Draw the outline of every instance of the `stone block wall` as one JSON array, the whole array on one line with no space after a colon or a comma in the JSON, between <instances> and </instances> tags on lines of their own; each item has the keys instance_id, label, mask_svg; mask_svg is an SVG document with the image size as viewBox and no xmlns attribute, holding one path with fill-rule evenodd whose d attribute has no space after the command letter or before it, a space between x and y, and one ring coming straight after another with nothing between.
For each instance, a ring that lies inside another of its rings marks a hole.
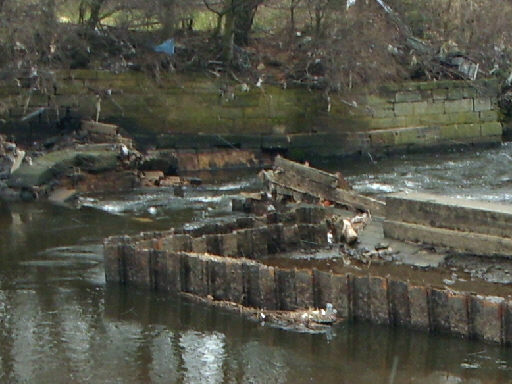
<instances>
[{"instance_id":1,"label":"stone block wall","mask_svg":"<svg viewBox=\"0 0 512 384\"><path fill-rule=\"evenodd\" d=\"M452 142L457 143L482 143L500 141L503 131L499 118L499 112L497 108L497 100L498 90L496 82L488 81L469 82L465 81L441 81L424 83L408 83L394 87L382 87L380 96L367 98L367 106L369 115L368 124L370 131L370 148L408 146L421 145L425 146Z\"/></svg>"},{"instance_id":2,"label":"stone block wall","mask_svg":"<svg viewBox=\"0 0 512 384\"><path fill-rule=\"evenodd\" d=\"M299 159L316 155L325 156L343 156L357 153L380 152L438 145L477 144L501 141L502 131L496 101L499 89L495 81L444 81L420 83L408 83L384 86L370 96L361 94L331 95L328 100L323 92L296 88L284 88L265 84L262 89L250 85L248 93L240 84L199 75L178 75L162 76L158 83L141 73L128 72L116 74L106 71L73 70L56 73L50 82L56 86L50 95L17 86L15 81L0 81L0 117L6 120L0 130L7 133L21 132L25 127L28 136L35 134L29 122L21 123L20 118L40 108L45 108L42 122L64 116L66 106L78 112L85 118L93 118L96 114L96 92L102 95L100 120L118 124L140 143L157 143L159 149L181 150L186 149L202 150L233 147L250 150L268 150L288 152L289 156Z\"/></svg>"}]
</instances>

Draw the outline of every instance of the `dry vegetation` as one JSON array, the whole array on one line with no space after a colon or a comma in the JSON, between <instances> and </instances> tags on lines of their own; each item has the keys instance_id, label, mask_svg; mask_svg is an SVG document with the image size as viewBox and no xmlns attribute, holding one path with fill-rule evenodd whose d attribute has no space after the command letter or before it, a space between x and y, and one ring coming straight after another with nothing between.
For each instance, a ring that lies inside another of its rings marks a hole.
<instances>
[{"instance_id":1,"label":"dry vegetation","mask_svg":"<svg viewBox=\"0 0 512 384\"><path fill-rule=\"evenodd\" d=\"M465 77L452 68L449 59L455 57L478 63L479 75L497 75L507 79L510 73L511 33L508 23L512 16L512 5L509 1L483 0L359 0L352 1L340 0L6 0L0 0L0 68L3 79L18 71L31 71L35 68L102 68L120 71L130 69L148 70L157 75L162 70L179 71L202 70L217 75L228 73L234 77L277 82L284 84L299 83L328 90L338 90L398 79ZM172 36L177 43L177 53L172 57L152 52L152 46Z\"/></svg>"}]
</instances>

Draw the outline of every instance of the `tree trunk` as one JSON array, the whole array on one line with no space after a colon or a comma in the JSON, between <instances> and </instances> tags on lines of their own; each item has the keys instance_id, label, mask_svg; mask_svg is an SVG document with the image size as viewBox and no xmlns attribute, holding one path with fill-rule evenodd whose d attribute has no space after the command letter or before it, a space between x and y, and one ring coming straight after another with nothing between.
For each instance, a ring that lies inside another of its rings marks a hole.
<instances>
[{"instance_id":1,"label":"tree trunk","mask_svg":"<svg viewBox=\"0 0 512 384\"><path fill-rule=\"evenodd\" d=\"M224 19L225 17L224 30L222 44L223 49L222 56L225 63L231 63L233 59L234 40L235 28L235 15L232 8L225 14Z\"/></svg>"},{"instance_id":2,"label":"tree trunk","mask_svg":"<svg viewBox=\"0 0 512 384\"><path fill-rule=\"evenodd\" d=\"M96 28L100 23L100 13L104 0L91 0L90 5L90 15L88 23L89 27L92 29Z\"/></svg>"},{"instance_id":3,"label":"tree trunk","mask_svg":"<svg viewBox=\"0 0 512 384\"><path fill-rule=\"evenodd\" d=\"M238 45L243 46L247 46L249 42L249 35L254 21L254 17L258 6L261 1L255 0L233 0L234 8L233 10L235 15L235 27L234 42Z\"/></svg>"},{"instance_id":4,"label":"tree trunk","mask_svg":"<svg viewBox=\"0 0 512 384\"><path fill-rule=\"evenodd\" d=\"M222 28L223 14L217 14L217 21L216 26L213 32L212 37L216 38L219 36L220 36Z\"/></svg>"},{"instance_id":5,"label":"tree trunk","mask_svg":"<svg viewBox=\"0 0 512 384\"><path fill-rule=\"evenodd\" d=\"M164 38L170 38L174 33L176 21L176 0L160 0L162 8L162 13L160 17L162 28L162 33Z\"/></svg>"}]
</instances>

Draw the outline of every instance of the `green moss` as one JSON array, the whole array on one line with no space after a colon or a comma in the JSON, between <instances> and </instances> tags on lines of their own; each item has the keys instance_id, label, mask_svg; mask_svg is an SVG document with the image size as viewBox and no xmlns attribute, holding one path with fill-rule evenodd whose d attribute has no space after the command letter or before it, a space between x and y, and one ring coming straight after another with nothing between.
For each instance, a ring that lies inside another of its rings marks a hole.
<instances>
[{"instance_id":1,"label":"green moss","mask_svg":"<svg viewBox=\"0 0 512 384\"><path fill-rule=\"evenodd\" d=\"M489 122L481 124L481 135L482 137L493 136L502 136L503 132L503 128L500 122Z\"/></svg>"},{"instance_id":2,"label":"green moss","mask_svg":"<svg viewBox=\"0 0 512 384\"><path fill-rule=\"evenodd\" d=\"M446 140L458 139L467 140L480 137L480 124L455 124L451 125L447 125L440 128L441 135L441 139Z\"/></svg>"}]
</instances>

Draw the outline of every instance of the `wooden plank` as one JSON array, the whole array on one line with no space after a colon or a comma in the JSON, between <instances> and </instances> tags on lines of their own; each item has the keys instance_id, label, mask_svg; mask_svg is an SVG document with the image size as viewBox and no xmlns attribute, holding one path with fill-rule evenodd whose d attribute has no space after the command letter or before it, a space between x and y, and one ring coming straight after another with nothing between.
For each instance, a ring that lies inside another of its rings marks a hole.
<instances>
[{"instance_id":1,"label":"wooden plank","mask_svg":"<svg viewBox=\"0 0 512 384\"><path fill-rule=\"evenodd\" d=\"M336 189L338 180L337 176L324 171L291 161L277 155L274 162L274 169L277 167L288 173L292 173L297 175L299 177L308 179L320 184L324 184Z\"/></svg>"}]
</instances>

